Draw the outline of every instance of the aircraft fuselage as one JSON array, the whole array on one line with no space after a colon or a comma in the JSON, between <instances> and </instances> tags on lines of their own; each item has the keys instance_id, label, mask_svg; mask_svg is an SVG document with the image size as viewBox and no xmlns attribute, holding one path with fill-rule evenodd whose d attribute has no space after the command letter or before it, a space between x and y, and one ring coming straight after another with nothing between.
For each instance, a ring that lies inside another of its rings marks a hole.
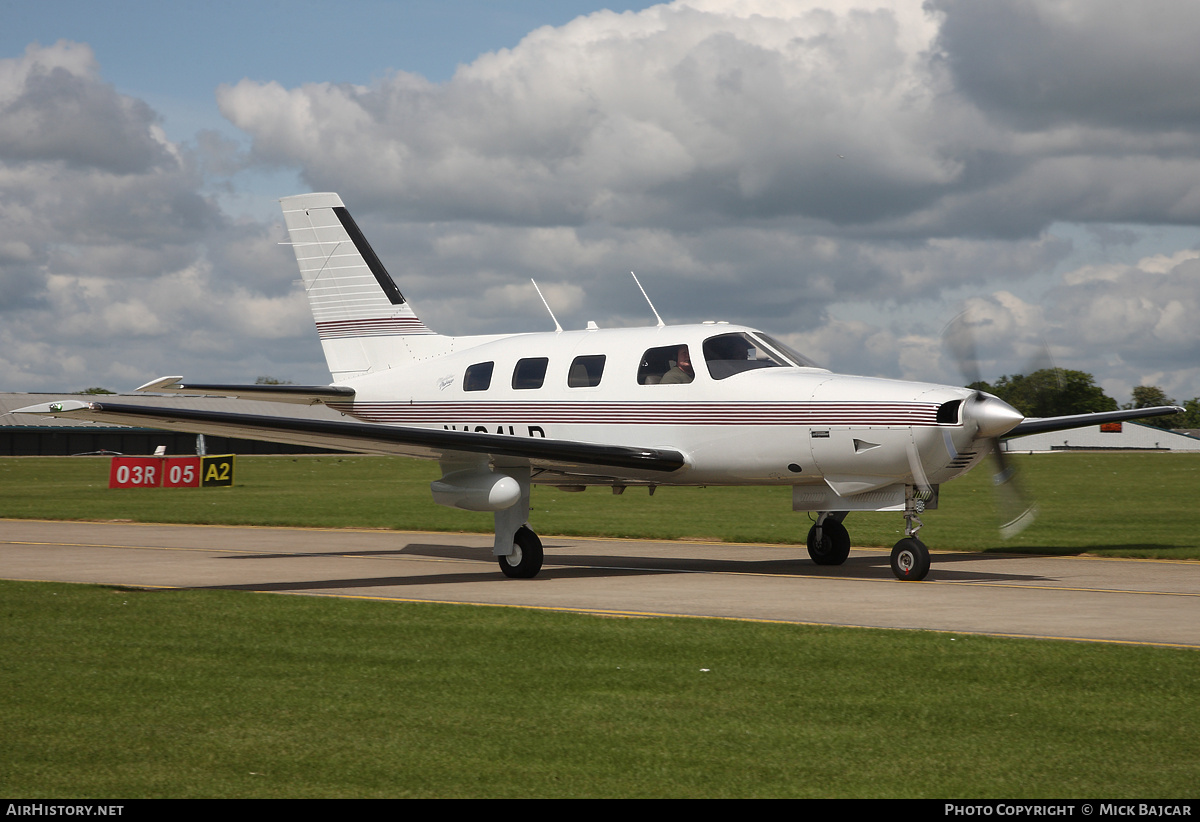
<instances>
[{"instance_id":1,"label":"aircraft fuselage","mask_svg":"<svg viewBox=\"0 0 1200 822\"><path fill-rule=\"evenodd\" d=\"M960 409L976 393L965 388L845 375L784 359L792 352L774 352L753 329L720 323L698 325L554 332L490 337L410 338L412 342L441 348L392 368L339 381L355 389L354 400L329 405L365 422L616 445L631 442L683 452L687 465L669 476L648 472L640 479L652 484L828 484L850 492L897 483L939 484L964 472L986 450ZM760 361L721 361L709 355L721 342L738 342L739 334L774 355ZM690 382L669 382L669 373L655 373L655 358L663 369L685 348L693 361ZM540 481L564 482L561 474Z\"/></svg>"}]
</instances>

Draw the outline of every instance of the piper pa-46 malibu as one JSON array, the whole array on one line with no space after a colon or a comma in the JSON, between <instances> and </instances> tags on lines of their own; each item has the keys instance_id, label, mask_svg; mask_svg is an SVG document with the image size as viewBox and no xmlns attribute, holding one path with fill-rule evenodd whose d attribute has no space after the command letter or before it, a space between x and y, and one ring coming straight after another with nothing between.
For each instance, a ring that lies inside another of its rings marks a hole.
<instances>
[{"instance_id":1,"label":"piper pa-46 malibu","mask_svg":"<svg viewBox=\"0 0 1200 822\"><path fill-rule=\"evenodd\" d=\"M758 330L724 323L620 329L600 329L467 337L440 336L421 322L335 193L313 193L282 199L285 220L333 381L327 386L191 384L170 376L141 386L139 392L215 395L328 406L358 421L326 421L99 402L66 401L24 408L21 412L438 460L444 475L430 486L436 503L468 510L495 512L494 553L505 576L531 579L542 569L543 547L528 523L532 483L577 490L596 484L620 493L630 486L784 485L793 487L793 510L817 512L808 536L808 555L819 565L840 565L848 558L851 540L842 522L850 511L903 511L907 532L891 552L892 571L901 580L922 580L929 570L929 551L918 538L923 510L936 507L939 485L963 474L998 447L999 438L1177 412L1173 407L1029 420L995 396L961 387L834 374Z\"/></svg>"}]
</instances>

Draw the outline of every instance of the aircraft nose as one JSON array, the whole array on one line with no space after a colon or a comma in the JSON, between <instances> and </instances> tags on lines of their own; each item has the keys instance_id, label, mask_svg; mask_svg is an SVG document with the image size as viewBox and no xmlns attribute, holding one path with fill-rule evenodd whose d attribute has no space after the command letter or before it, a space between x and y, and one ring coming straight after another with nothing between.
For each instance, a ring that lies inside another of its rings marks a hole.
<instances>
[{"instance_id":1,"label":"aircraft nose","mask_svg":"<svg viewBox=\"0 0 1200 822\"><path fill-rule=\"evenodd\" d=\"M979 437L988 438L1000 437L1024 420L1023 415L1012 406L996 397L980 393L969 402L966 411L967 417L975 423Z\"/></svg>"}]
</instances>

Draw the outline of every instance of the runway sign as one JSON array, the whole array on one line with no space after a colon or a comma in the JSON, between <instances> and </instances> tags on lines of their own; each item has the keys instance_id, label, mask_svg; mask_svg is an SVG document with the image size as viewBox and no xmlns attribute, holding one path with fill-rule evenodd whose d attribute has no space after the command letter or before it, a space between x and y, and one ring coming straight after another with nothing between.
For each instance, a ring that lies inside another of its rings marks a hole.
<instances>
[{"instance_id":1,"label":"runway sign","mask_svg":"<svg viewBox=\"0 0 1200 822\"><path fill-rule=\"evenodd\" d=\"M230 454L204 457L114 457L111 462L109 488L134 488L157 487L179 488L186 487L233 486L235 456Z\"/></svg>"}]
</instances>

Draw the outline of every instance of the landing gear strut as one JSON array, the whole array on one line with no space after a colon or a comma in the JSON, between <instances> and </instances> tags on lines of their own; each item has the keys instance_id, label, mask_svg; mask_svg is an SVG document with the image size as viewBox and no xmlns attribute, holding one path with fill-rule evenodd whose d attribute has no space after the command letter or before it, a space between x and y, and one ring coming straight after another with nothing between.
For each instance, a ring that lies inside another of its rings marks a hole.
<instances>
[{"instance_id":1,"label":"landing gear strut","mask_svg":"<svg viewBox=\"0 0 1200 822\"><path fill-rule=\"evenodd\" d=\"M890 563L893 574L899 579L905 581L922 581L929 572L931 562L928 548L916 537L923 524L918 516L925 511L925 499L911 486L906 489L906 497L904 517L906 521L905 538L897 542L891 553Z\"/></svg>"}]
</instances>

